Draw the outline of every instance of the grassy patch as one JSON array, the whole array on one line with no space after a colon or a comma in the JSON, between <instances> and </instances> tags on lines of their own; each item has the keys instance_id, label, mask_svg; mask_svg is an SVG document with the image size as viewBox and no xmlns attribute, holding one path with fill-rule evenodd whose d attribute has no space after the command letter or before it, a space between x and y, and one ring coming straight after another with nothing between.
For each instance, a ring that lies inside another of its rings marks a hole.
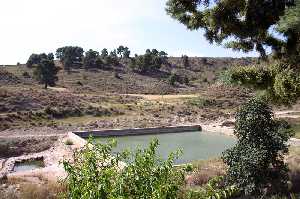
<instances>
[{"instance_id":1,"label":"grassy patch","mask_svg":"<svg viewBox=\"0 0 300 199\"><path fill-rule=\"evenodd\" d=\"M199 97L195 98L192 98L186 101L186 103L187 105L196 106L201 108L208 107L216 105L216 100L212 99L205 98Z\"/></svg>"},{"instance_id":2,"label":"grassy patch","mask_svg":"<svg viewBox=\"0 0 300 199\"><path fill-rule=\"evenodd\" d=\"M44 185L40 185L27 183L20 187L20 194L23 199L43 198L47 198L56 199L61 198L62 193L66 192L66 188L63 186L57 183L48 183Z\"/></svg>"},{"instance_id":3,"label":"grassy patch","mask_svg":"<svg viewBox=\"0 0 300 199\"><path fill-rule=\"evenodd\" d=\"M76 117L71 117L60 119L55 120L59 123L64 124L86 124L90 122L92 122L103 119L105 117L98 117L90 115L84 115L86 116Z\"/></svg>"},{"instance_id":4,"label":"grassy patch","mask_svg":"<svg viewBox=\"0 0 300 199\"><path fill-rule=\"evenodd\" d=\"M300 139L300 123L296 124L293 124L292 127L295 132L295 136L293 137Z\"/></svg>"},{"instance_id":5,"label":"grassy patch","mask_svg":"<svg viewBox=\"0 0 300 199\"><path fill-rule=\"evenodd\" d=\"M292 184L292 191L296 193L299 193L300 191L300 147L290 147L290 152L287 158L286 157L286 161L289 167L290 171L289 173Z\"/></svg>"}]
</instances>

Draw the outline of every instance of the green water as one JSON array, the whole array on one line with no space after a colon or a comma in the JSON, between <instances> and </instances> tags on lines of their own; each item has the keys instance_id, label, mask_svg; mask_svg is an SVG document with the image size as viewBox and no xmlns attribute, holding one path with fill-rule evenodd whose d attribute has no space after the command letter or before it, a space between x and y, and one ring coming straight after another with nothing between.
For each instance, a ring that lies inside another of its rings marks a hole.
<instances>
[{"instance_id":1,"label":"green water","mask_svg":"<svg viewBox=\"0 0 300 199\"><path fill-rule=\"evenodd\" d=\"M13 171L15 172L22 171L26 171L35 169L44 167L44 164L42 160L28 160L30 161L19 162L15 163Z\"/></svg>"},{"instance_id":2,"label":"green water","mask_svg":"<svg viewBox=\"0 0 300 199\"><path fill-rule=\"evenodd\" d=\"M117 140L118 145L115 151L120 151L124 149L129 149L133 150L137 147L145 148L153 138L157 138L160 145L158 149L158 153L164 158L167 158L168 154L177 150L178 149L182 149L183 153L179 159L174 163L179 164L191 162L195 160L200 160L207 159L219 156L224 150L229 148L235 144L235 139L232 137L215 133L208 133L203 131L201 132L192 132L174 133L168 134L148 135L132 136L128 136L112 137ZM96 141L105 141L112 138L97 138Z\"/></svg>"}]
</instances>

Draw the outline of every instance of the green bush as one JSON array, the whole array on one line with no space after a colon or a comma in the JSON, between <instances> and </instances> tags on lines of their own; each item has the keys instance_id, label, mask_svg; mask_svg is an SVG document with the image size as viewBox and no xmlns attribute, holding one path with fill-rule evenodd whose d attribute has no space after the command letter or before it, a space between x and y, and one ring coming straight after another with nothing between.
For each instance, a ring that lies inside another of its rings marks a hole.
<instances>
[{"instance_id":1,"label":"green bush","mask_svg":"<svg viewBox=\"0 0 300 199\"><path fill-rule=\"evenodd\" d=\"M22 76L25 78L30 78L31 77L29 73L26 71L22 73Z\"/></svg>"},{"instance_id":2,"label":"green bush","mask_svg":"<svg viewBox=\"0 0 300 199\"><path fill-rule=\"evenodd\" d=\"M174 86L177 81L178 83L179 77L179 76L174 73L173 73L169 76L168 80L169 84L173 86Z\"/></svg>"},{"instance_id":3,"label":"green bush","mask_svg":"<svg viewBox=\"0 0 300 199\"><path fill-rule=\"evenodd\" d=\"M223 83L230 84L239 84L248 87L253 88L259 91L264 91L263 93L267 99L274 103L291 105L291 104L295 103L300 96L300 84L299 71L294 69L292 65L282 62L276 62L274 61L267 64L266 63L244 67L245 66L239 66L233 67L227 71L222 74L220 78Z\"/></svg>"},{"instance_id":4,"label":"green bush","mask_svg":"<svg viewBox=\"0 0 300 199\"><path fill-rule=\"evenodd\" d=\"M283 121L275 120L271 109L263 100L257 99L251 99L248 103L241 107L236 116L236 121L234 133L238 140L236 145L232 148L224 152L222 157L225 163L229 166L227 172L226 180L229 185L236 185L246 195L252 195L256 196L266 194L283 193L287 192L288 169L286 164L284 162L284 156L288 151L288 146L287 142L292 135L292 131L288 124Z\"/></svg>"},{"instance_id":5,"label":"green bush","mask_svg":"<svg viewBox=\"0 0 300 199\"><path fill-rule=\"evenodd\" d=\"M178 198L179 189L183 182L183 173L179 170L173 168L173 162L178 154L170 154L169 158L165 161L157 156L158 140L151 141L149 148L143 150L138 149L133 153L125 151L112 154L113 149L116 145L115 141L111 141L105 144L101 143L94 143L92 139L89 139L88 144L81 150L74 153L74 162L66 161L63 162L64 168L68 174L66 181L68 191L65 196L66 198L97 199L123 199L127 198L154 199L173 199ZM122 162L127 162L126 166L122 168Z\"/></svg>"},{"instance_id":6,"label":"green bush","mask_svg":"<svg viewBox=\"0 0 300 199\"><path fill-rule=\"evenodd\" d=\"M73 117L82 116L82 113L80 109L76 107L75 108L65 107L66 108L58 107L53 107L47 106L44 111L46 114L54 118L60 118Z\"/></svg>"}]
</instances>

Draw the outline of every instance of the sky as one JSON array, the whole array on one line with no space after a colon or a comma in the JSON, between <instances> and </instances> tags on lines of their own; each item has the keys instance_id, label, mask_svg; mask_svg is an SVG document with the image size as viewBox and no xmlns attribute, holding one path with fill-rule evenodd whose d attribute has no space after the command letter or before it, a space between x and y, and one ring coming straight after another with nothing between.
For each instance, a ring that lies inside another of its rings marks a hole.
<instances>
[{"instance_id":1,"label":"sky","mask_svg":"<svg viewBox=\"0 0 300 199\"><path fill-rule=\"evenodd\" d=\"M204 37L202 31L190 31L184 26L166 14L165 9L166 0L0 0L0 64L8 64L25 63L32 53L47 53L51 52L55 53L56 49L63 46L81 46L86 50L93 49L99 51L104 48L111 50L121 45L128 46L133 54L143 54L145 50L154 48L165 51L171 56L180 56L186 53L188 56L223 57L233 57L256 56L256 53L251 53L245 54L227 49L220 46L210 44Z\"/></svg>"}]
</instances>

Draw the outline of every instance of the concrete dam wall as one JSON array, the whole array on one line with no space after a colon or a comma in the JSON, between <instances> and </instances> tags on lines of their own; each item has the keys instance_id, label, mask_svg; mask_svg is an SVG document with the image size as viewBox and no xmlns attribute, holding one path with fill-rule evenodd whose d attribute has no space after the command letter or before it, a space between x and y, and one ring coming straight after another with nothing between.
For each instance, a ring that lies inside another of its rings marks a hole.
<instances>
[{"instance_id":1,"label":"concrete dam wall","mask_svg":"<svg viewBox=\"0 0 300 199\"><path fill-rule=\"evenodd\" d=\"M120 136L141 135L157 134L168 133L175 133L186 132L197 131L201 131L202 129L200 125L193 125L189 126L176 126L164 127L144 128L123 129L98 130L88 131L74 131L73 133L83 138L88 138L90 135L94 137L107 137Z\"/></svg>"}]
</instances>

